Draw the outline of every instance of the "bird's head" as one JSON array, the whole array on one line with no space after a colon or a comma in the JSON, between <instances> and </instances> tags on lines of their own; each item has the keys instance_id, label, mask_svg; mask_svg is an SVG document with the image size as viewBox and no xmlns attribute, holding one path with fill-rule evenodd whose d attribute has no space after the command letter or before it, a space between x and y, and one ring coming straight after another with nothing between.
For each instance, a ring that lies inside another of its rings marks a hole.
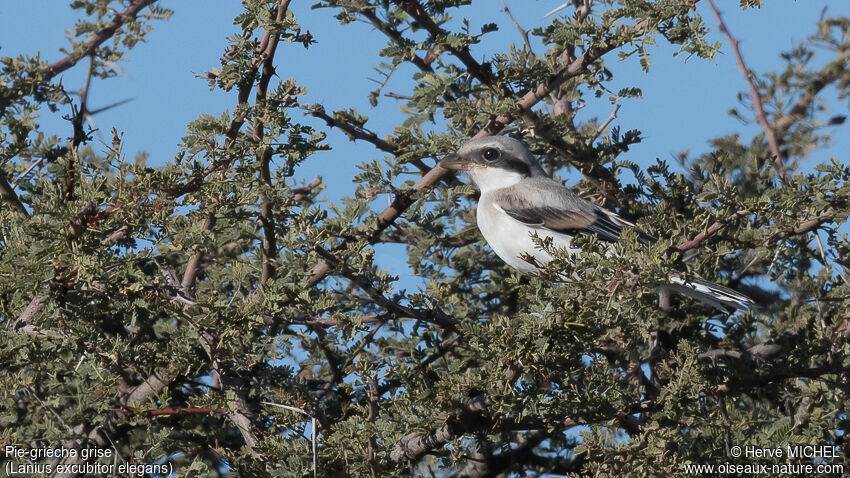
<instances>
[{"instance_id":1,"label":"bird's head","mask_svg":"<svg viewBox=\"0 0 850 478\"><path fill-rule=\"evenodd\" d=\"M455 153L447 155L439 163L443 168L466 172L478 188L483 192L511 186L526 178L546 175L524 143L515 139L504 136L491 136L474 139L466 143Z\"/></svg>"}]
</instances>

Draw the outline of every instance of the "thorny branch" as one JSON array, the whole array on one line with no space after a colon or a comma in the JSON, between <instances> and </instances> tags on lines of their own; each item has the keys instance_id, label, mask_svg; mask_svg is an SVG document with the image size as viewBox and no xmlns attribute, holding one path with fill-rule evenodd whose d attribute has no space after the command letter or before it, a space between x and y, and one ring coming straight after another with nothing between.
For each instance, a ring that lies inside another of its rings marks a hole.
<instances>
[{"instance_id":1,"label":"thorny branch","mask_svg":"<svg viewBox=\"0 0 850 478\"><path fill-rule=\"evenodd\" d=\"M519 23L510 10L505 0L503 0L503 10L508 16L514 24L521 36L523 40L524 45L527 50L529 54L534 55L534 51L531 45L529 38L529 31L523 28Z\"/></svg>"}]
</instances>

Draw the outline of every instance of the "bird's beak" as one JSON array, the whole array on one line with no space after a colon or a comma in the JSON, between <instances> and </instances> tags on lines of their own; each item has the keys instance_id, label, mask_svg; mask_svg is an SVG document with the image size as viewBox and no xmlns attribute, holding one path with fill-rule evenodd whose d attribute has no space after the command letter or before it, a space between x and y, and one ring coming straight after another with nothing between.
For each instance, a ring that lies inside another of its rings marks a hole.
<instances>
[{"instance_id":1,"label":"bird's beak","mask_svg":"<svg viewBox=\"0 0 850 478\"><path fill-rule=\"evenodd\" d=\"M452 153L445 156L439 163L439 165L448 170L463 171L467 171L474 168L481 168L486 167L486 165L468 160L454 153Z\"/></svg>"}]
</instances>

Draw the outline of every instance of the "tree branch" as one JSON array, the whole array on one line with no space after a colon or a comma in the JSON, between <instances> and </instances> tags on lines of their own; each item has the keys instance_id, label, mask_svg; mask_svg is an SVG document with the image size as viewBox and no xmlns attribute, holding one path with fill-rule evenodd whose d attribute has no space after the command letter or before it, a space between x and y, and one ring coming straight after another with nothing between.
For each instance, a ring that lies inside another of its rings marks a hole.
<instances>
[{"instance_id":1,"label":"tree branch","mask_svg":"<svg viewBox=\"0 0 850 478\"><path fill-rule=\"evenodd\" d=\"M20 181L28 175L31 171L37 167L47 158L42 157L32 163L26 170L21 173L15 178L11 184L11 188L14 189Z\"/></svg>"},{"instance_id":2,"label":"tree branch","mask_svg":"<svg viewBox=\"0 0 850 478\"><path fill-rule=\"evenodd\" d=\"M613 120L617 118L617 114L622 104L617 103L611 113L607 119L603 124L598 127L593 137L592 136L588 142L588 145L592 145L613 121Z\"/></svg>"},{"instance_id":3,"label":"tree branch","mask_svg":"<svg viewBox=\"0 0 850 478\"><path fill-rule=\"evenodd\" d=\"M483 84L493 88L497 87L496 79L491 70L475 60L469 51L468 47L456 48L449 44L445 44L444 47L454 56L460 60L471 74ZM432 17L425 9L425 7L416 0L393 0L393 3L413 17L417 23L424 27L429 34L432 40L449 34L437 25Z\"/></svg>"},{"instance_id":4,"label":"tree branch","mask_svg":"<svg viewBox=\"0 0 850 478\"><path fill-rule=\"evenodd\" d=\"M279 34L265 31L261 39L259 51L253 62L254 66L244 80L239 84L238 89L237 105L234 111L239 111L239 107L247 102L260 64L269 64L271 69L263 91L268 84L268 79L274 74L273 61ZM194 179L182 187L179 194L184 194L188 191L198 188L208 174L226 167L232 162L233 158L232 154L227 154L220 160L214 160L206 167L202 176ZM197 249L194 255L188 262L182 279L181 285L188 294L191 289L203 257L203 251ZM225 135L225 150L231 149L236 140L240 130L245 121L244 114L235 113L228 130ZM206 214L201 230L206 231L211 230L215 223L215 208ZM282 19L289 7L290 0L282 0L278 5L275 17ZM275 39L271 40L272 35Z\"/></svg>"},{"instance_id":5,"label":"tree branch","mask_svg":"<svg viewBox=\"0 0 850 478\"><path fill-rule=\"evenodd\" d=\"M125 407L121 408L108 410L110 411L128 414L137 414L144 415L148 417L161 416L186 415L200 414L200 415L223 414L227 413L226 409L222 408L179 407L168 407L157 409L140 409L132 407Z\"/></svg>"},{"instance_id":6,"label":"tree branch","mask_svg":"<svg viewBox=\"0 0 850 478\"><path fill-rule=\"evenodd\" d=\"M42 74L52 77L72 67L81 59L92 54L100 45L112 36L121 26L130 21L134 21L142 9L155 2L155 0L135 0L128 8L121 12L115 14L111 22L105 27L91 34L85 41L80 49L76 49L65 57L49 65L42 70Z\"/></svg>"},{"instance_id":7,"label":"tree branch","mask_svg":"<svg viewBox=\"0 0 850 478\"><path fill-rule=\"evenodd\" d=\"M745 392L754 390L783 380L800 378L817 379L825 375L840 374L845 374L850 372L850 367L844 367L833 365L796 369L751 377L739 381L731 381L707 387L701 391L700 396L719 395L727 395L738 392Z\"/></svg>"},{"instance_id":8,"label":"tree branch","mask_svg":"<svg viewBox=\"0 0 850 478\"><path fill-rule=\"evenodd\" d=\"M269 198L264 196L261 201L259 218L263 228L261 284L266 284L268 280L274 276L275 270L274 264L277 259L277 243L273 210L273 206ZM274 58L280 35L264 35L268 42L262 53L263 59L261 76L256 88L256 98L255 103L258 108L265 108L268 86L272 77L275 73ZM264 147L258 158L260 162L260 180L268 186L272 186L270 164L272 157L272 151L270 147ZM260 119L255 118L254 136L257 143L261 145L264 135L264 125ZM290 0L285 0L278 6L275 21L279 23L284 19L289 6Z\"/></svg>"},{"instance_id":9,"label":"tree branch","mask_svg":"<svg viewBox=\"0 0 850 478\"><path fill-rule=\"evenodd\" d=\"M726 25L719 10L715 6L712 0L707 0L709 6L717 20L720 31L726 36L731 45L736 58L736 63L738 68L742 73L748 86L753 103L753 106L756 111L757 119L762 128L772 153L774 156L774 160L780 179L784 179L786 172L785 162L775 132L768 121L767 117L762 104L760 94L752 79L752 75L745 63L739 47L739 41L731 34Z\"/></svg>"},{"instance_id":10,"label":"tree branch","mask_svg":"<svg viewBox=\"0 0 850 478\"><path fill-rule=\"evenodd\" d=\"M423 311L403 306L388 298L375 288L365 276L357 274L351 271L334 256L317 245L314 250L335 268L340 268L342 275L368 295L378 305L384 308L395 317L409 317L437 325L446 330L458 333L457 320L438 309L431 311Z\"/></svg>"},{"instance_id":11,"label":"tree branch","mask_svg":"<svg viewBox=\"0 0 850 478\"><path fill-rule=\"evenodd\" d=\"M10 185L3 169L0 167L0 195L17 211L23 214L24 216L29 217L29 213L14 190L14 188Z\"/></svg>"},{"instance_id":12,"label":"tree branch","mask_svg":"<svg viewBox=\"0 0 850 478\"><path fill-rule=\"evenodd\" d=\"M523 40L523 42L527 50L530 55L534 56L535 54L530 42L529 37L529 31L523 28L519 23L510 10L505 0L502 1L503 6L503 10L508 16L515 26L520 34Z\"/></svg>"},{"instance_id":13,"label":"tree branch","mask_svg":"<svg viewBox=\"0 0 850 478\"><path fill-rule=\"evenodd\" d=\"M583 158L574 154L574 148L561 137L554 134L541 118L530 108L523 108L518 116L522 117L529 123L536 127L539 134L547 139L559 152L564 157L597 187L602 194L612 202L617 203L631 202L629 198L622 194L618 181L610 171L589 158ZM512 92L505 86L500 84L489 68L473 58L467 46L457 48L447 43L444 47L454 56L460 60L470 74L482 83L495 91L500 90L506 96L512 96ZM448 32L439 27L426 11L424 6L416 0L393 0L396 4L410 15L428 31L432 40L447 36ZM583 21L590 9L577 9L573 23L577 24ZM556 92L560 88L554 87L548 94ZM512 16L505 5L505 10Z\"/></svg>"},{"instance_id":14,"label":"tree branch","mask_svg":"<svg viewBox=\"0 0 850 478\"><path fill-rule=\"evenodd\" d=\"M359 139L370 143L378 149L385 152L395 155L399 154L398 146L378 137L377 134L362 127L338 119L328 114L323 106L319 104L314 104L306 110L312 116L323 120L328 126L340 129L346 133L352 139Z\"/></svg>"},{"instance_id":15,"label":"tree branch","mask_svg":"<svg viewBox=\"0 0 850 478\"><path fill-rule=\"evenodd\" d=\"M807 85L806 89L800 96L786 115L776 118L773 125L773 129L776 133L777 139L781 145L785 136L793 124L805 118L818 93L827 86L845 76L848 72L848 61L850 61L850 47L839 51L835 59L821 69L813 80Z\"/></svg>"},{"instance_id":16,"label":"tree branch","mask_svg":"<svg viewBox=\"0 0 850 478\"><path fill-rule=\"evenodd\" d=\"M683 252L700 247L705 240L715 235L719 231L723 224L719 221L712 224L704 231L698 234L691 239L673 248L675 251ZM746 210L740 210L729 217L728 220L734 220L740 217L744 217L750 214L750 212Z\"/></svg>"},{"instance_id":17,"label":"tree branch","mask_svg":"<svg viewBox=\"0 0 850 478\"><path fill-rule=\"evenodd\" d=\"M155 2L157 0L135 0L123 11L115 14L107 26L90 34L80 47L74 48L72 52L63 58L39 69L34 77L39 76L43 79L49 79L69 69L82 59L94 53L101 44L114 35L121 26L136 19L141 10ZM20 88L16 86L0 93L0 116L4 113L9 104L14 100L30 92L25 88ZM15 95L11 94L14 89L21 93ZM27 82L32 80L28 77Z\"/></svg>"},{"instance_id":18,"label":"tree branch","mask_svg":"<svg viewBox=\"0 0 850 478\"><path fill-rule=\"evenodd\" d=\"M580 417L576 418L568 417L556 422L548 418L530 417L517 422L513 418L487 414L488 401L485 395L468 398L446 423L429 432L413 432L406 435L399 440L389 455L390 460L397 463L407 460L416 462L430 452L463 435L481 430L494 431L545 430L551 432L576 426L607 422L613 419L621 421L637 413L643 413L655 410L659 407L657 402L649 400L634 403L626 407L625 410L613 409L590 420Z\"/></svg>"}]
</instances>

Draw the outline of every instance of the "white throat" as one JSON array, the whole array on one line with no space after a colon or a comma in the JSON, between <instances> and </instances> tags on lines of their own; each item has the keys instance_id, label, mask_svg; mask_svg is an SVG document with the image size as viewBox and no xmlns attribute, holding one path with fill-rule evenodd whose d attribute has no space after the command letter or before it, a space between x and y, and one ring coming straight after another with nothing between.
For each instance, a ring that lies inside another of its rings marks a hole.
<instances>
[{"instance_id":1,"label":"white throat","mask_svg":"<svg viewBox=\"0 0 850 478\"><path fill-rule=\"evenodd\" d=\"M519 173L501 168L492 167L494 168L481 168L471 169L467 171L468 177L472 180L482 193L486 193L492 191L512 186L520 182L524 177Z\"/></svg>"}]
</instances>

